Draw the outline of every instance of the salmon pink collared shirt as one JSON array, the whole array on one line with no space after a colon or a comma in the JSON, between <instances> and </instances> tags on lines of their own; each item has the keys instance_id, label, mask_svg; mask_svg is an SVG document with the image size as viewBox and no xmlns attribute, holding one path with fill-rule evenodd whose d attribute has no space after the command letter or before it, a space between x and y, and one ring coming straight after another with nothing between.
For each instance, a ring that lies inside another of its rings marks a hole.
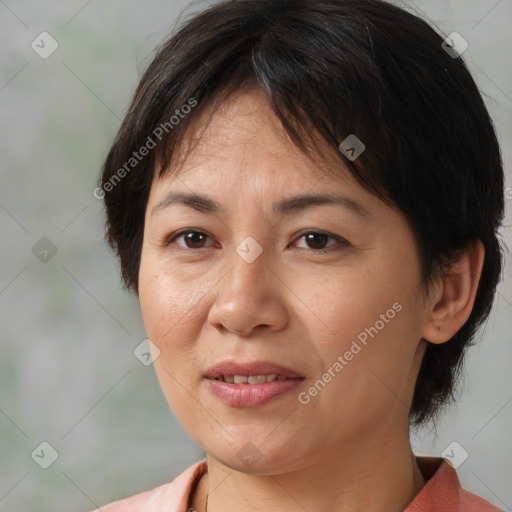
<instances>
[{"instance_id":1,"label":"salmon pink collared shirt","mask_svg":"<svg viewBox=\"0 0 512 512\"><path fill-rule=\"evenodd\" d=\"M426 457L415 457L427 483L407 507L403 512L504 512L483 499L465 490L461 486L456 472L448 462L442 458ZM191 493L197 482L207 470L206 460L202 460L188 468L171 482L128 498L113 502L94 511L94 512L193 512L190 505Z\"/></svg>"}]
</instances>

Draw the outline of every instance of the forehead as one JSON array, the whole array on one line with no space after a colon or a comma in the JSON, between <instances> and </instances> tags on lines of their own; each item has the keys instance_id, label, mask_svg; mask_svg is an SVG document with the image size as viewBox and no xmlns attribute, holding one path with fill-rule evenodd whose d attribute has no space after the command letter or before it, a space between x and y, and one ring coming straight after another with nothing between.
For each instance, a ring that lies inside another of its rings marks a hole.
<instances>
[{"instance_id":1,"label":"forehead","mask_svg":"<svg viewBox=\"0 0 512 512\"><path fill-rule=\"evenodd\" d=\"M245 88L234 92L216 106L212 103L206 106L188 128L181 144L176 149L171 166L162 178L169 183L178 177L190 179L213 172L219 175L226 169L236 169L236 173L231 173L230 180L245 180L263 168L268 178L288 181L293 177L302 182L315 181L327 179L355 182L336 152L336 148L328 147L326 142L316 135L313 141L320 149L306 154L292 141L266 99L262 91L256 88Z\"/></svg>"}]
</instances>

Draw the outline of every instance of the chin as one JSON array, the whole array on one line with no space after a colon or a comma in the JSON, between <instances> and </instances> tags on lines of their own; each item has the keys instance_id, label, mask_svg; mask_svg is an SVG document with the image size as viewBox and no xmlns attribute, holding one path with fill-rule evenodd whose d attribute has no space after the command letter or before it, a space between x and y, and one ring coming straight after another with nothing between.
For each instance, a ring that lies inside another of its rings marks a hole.
<instances>
[{"instance_id":1,"label":"chin","mask_svg":"<svg viewBox=\"0 0 512 512\"><path fill-rule=\"evenodd\" d=\"M258 440L250 441L256 437L254 433L241 436L230 437L224 433L223 439L213 445L211 436L206 443L200 444L204 451L211 457L228 468L242 473L258 475L279 474L287 473L302 468L308 456L304 451L304 447L302 442L300 452L289 442L292 438L300 442L296 436L291 436L286 439L275 439L270 443L268 434L270 430L266 430Z\"/></svg>"}]
</instances>

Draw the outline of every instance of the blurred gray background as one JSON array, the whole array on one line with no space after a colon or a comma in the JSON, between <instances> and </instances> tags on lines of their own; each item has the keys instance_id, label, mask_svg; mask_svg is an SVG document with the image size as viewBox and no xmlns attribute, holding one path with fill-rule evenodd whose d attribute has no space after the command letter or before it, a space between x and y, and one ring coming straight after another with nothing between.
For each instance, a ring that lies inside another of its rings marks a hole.
<instances>
[{"instance_id":1,"label":"blurred gray background","mask_svg":"<svg viewBox=\"0 0 512 512\"><path fill-rule=\"evenodd\" d=\"M103 242L102 204L92 195L100 168L152 50L187 16L205 6L207 2L91 0L54 1L0 0L0 163L0 263L0 512L84 512L103 504L168 482L204 454L187 436L166 404L151 366L145 367L132 353L145 337L137 301L122 289L116 260ZM495 308L478 345L471 350L456 405L443 415L436 428L428 427L411 436L416 453L438 456L455 440L469 453L467 460L457 469L463 486L505 510L512 510L512 342L512 294L510 258L507 254L505 279L500 285ZM512 0L418 0L398 3L431 20L445 35L457 30L470 45L463 56L484 95L500 137L507 175L507 217L502 239L511 248L512 178L511 174L512 98L511 44Z\"/></svg>"}]
</instances>

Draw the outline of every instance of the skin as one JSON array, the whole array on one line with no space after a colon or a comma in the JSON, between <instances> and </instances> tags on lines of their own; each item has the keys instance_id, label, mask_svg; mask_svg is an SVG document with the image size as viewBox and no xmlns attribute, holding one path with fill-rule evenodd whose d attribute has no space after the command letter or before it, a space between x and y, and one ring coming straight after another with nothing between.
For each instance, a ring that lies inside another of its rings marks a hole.
<instances>
[{"instance_id":1,"label":"skin","mask_svg":"<svg viewBox=\"0 0 512 512\"><path fill-rule=\"evenodd\" d=\"M170 174L153 182L146 211L139 281L139 297L147 335L161 351L154 364L164 395L180 423L207 454L208 470L193 493L190 505L198 511L216 512L273 510L396 512L404 509L425 484L410 447L408 417L415 382L427 341L445 343L465 322L471 311L483 261L483 244L473 243L443 279L435 282L428 296L420 285L420 265L413 234L405 216L362 188L333 154L331 162L308 158L288 138L261 93L254 89L239 90L222 104L191 153ZM299 388L258 407L240 408L226 405L211 393L203 377L207 369L226 358L235 361L270 360L288 367L306 377ZM358 334L376 323L397 302L402 308L307 405L298 401L298 393L308 390L349 347ZM337 193L358 203L369 212L366 218L340 205L316 205L284 215L273 215L271 205L282 198L307 193ZM198 193L217 201L226 210L214 214L176 203L151 212L170 192ZM235 250L249 235L262 247L262 253L249 264ZM249 441L262 457L250 467L237 457L238 451ZM174 234L186 228L206 234L189 244L183 235L166 244ZM308 243L303 231L318 231L333 236ZM337 177L327 173L326 168L337 169Z\"/></svg>"}]
</instances>

